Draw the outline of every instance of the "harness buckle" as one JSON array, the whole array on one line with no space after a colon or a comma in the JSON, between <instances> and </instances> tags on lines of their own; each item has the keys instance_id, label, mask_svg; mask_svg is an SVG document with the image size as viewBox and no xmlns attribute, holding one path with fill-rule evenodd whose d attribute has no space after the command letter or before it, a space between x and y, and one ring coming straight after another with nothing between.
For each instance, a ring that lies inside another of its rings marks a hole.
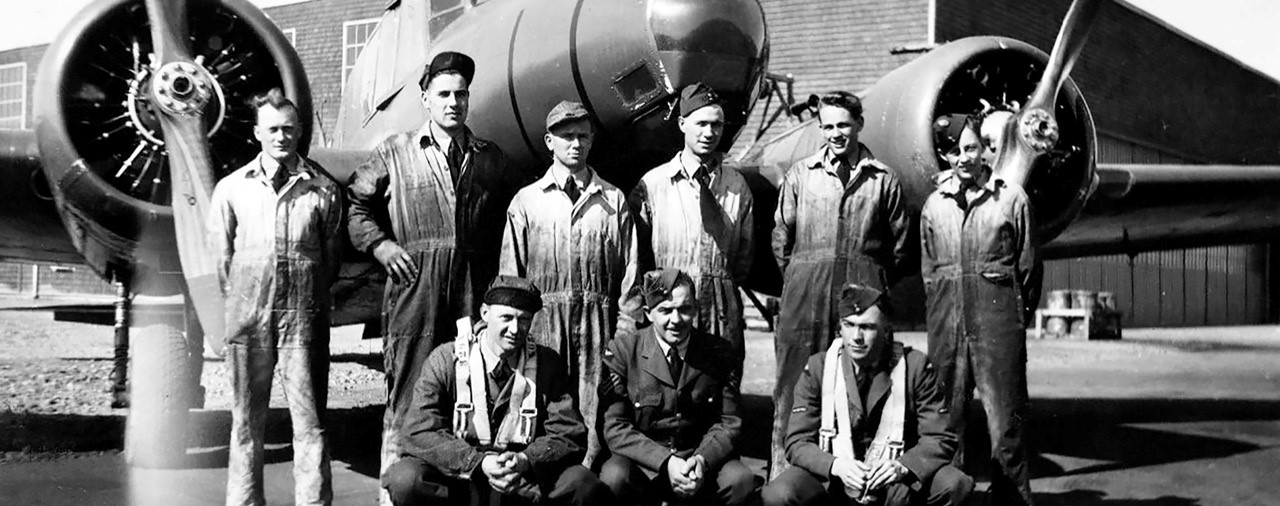
<instances>
[{"instance_id":1,"label":"harness buckle","mask_svg":"<svg viewBox=\"0 0 1280 506\"><path fill-rule=\"evenodd\" d=\"M523 408L520 411L520 419L516 438L520 444L528 444L532 441L537 414L537 409Z\"/></svg>"},{"instance_id":2,"label":"harness buckle","mask_svg":"<svg viewBox=\"0 0 1280 506\"><path fill-rule=\"evenodd\" d=\"M818 443L820 449L825 452L832 453L833 442L838 433L836 429L823 428L819 430Z\"/></svg>"},{"instance_id":3,"label":"harness buckle","mask_svg":"<svg viewBox=\"0 0 1280 506\"><path fill-rule=\"evenodd\" d=\"M456 437L463 438L466 436L467 423L474 411L474 407L471 403L461 402L455 402L453 418L453 430Z\"/></svg>"}]
</instances>

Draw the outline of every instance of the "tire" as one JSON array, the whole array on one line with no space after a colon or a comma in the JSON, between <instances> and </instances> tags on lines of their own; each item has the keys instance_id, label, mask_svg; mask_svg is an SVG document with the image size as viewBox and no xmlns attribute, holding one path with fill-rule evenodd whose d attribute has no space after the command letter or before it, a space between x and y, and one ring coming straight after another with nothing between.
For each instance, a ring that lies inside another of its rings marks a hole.
<instances>
[{"instance_id":1,"label":"tire","mask_svg":"<svg viewBox=\"0 0 1280 506\"><path fill-rule=\"evenodd\" d=\"M126 424L124 450L126 462L132 466L146 468L171 468L181 466L186 458L186 429L191 392L187 385L188 352L185 337L179 326L167 324L155 324L138 329L133 335L129 383L131 404Z\"/></svg>"}]
</instances>

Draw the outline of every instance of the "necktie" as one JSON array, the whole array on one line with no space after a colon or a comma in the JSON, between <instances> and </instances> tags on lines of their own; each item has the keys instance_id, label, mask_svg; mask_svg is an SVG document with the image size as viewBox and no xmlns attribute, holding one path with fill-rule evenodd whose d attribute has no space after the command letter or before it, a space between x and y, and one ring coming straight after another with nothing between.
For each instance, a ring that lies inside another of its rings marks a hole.
<instances>
[{"instance_id":1,"label":"necktie","mask_svg":"<svg viewBox=\"0 0 1280 506\"><path fill-rule=\"evenodd\" d=\"M867 400L871 379L868 373L865 369L861 369L855 373L860 399L864 407L864 413L870 411L871 407L867 405Z\"/></svg>"},{"instance_id":2,"label":"necktie","mask_svg":"<svg viewBox=\"0 0 1280 506\"><path fill-rule=\"evenodd\" d=\"M288 172L283 166L277 168L272 178L272 185L273 189L276 193L280 192L287 182L289 177Z\"/></svg>"},{"instance_id":3,"label":"necktie","mask_svg":"<svg viewBox=\"0 0 1280 506\"><path fill-rule=\"evenodd\" d=\"M564 186L564 191L572 203L576 203L580 197L581 191L578 186L575 179L571 176L569 176Z\"/></svg>"},{"instance_id":4,"label":"necktie","mask_svg":"<svg viewBox=\"0 0 1280 506\"><path fill-rule=\"evenodd\" d=\"M842 183L842 186L847 186L851 176L851 169L848 162L842 158L837 163L837 174Z\"/></svg>"},{"instance_id":5,"label":"necktie","mask_svg":"<svg viewBox=\"0 0 1280 506\"><path fill-rule=\"evenodd\" d=\"M668 349L667 356L670 371L673 381L678 383L680 379L683 367L683 362L676 348L673 346Z\"/></svg>"},{"instance_id":6,"label":"necktie","mask_svg":"<svg viewBox=\"0 0 1280 506\"><path fill-rule=\"evenodd\" d=\"M452 182L456 187L462 170L462 165L464 161L464 155L461 146L462 139L453 139L450 143L447 153L447 161Z\"/></svg>"},{"instance_id":7,"label":"necktie","mask_svg":"<svg viewBox=\"0 0 1280 506\"><path fill-rule=\"evenodd\" d=\"M514 371L512 369L505 359L500 359L498 364L490 374L493 379L500 389L502 388L510 378Z\"/></svg>"}]
</instances>

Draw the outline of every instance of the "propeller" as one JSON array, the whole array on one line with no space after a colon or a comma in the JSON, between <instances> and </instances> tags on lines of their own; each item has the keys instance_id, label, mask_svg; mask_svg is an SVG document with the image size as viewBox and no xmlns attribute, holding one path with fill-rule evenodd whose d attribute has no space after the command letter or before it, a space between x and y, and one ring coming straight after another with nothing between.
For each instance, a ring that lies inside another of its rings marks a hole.
<instances>
[{"instance_id":1,"label":"propeller","mask_svg":"<svg viewBox=\"0 0 1280 506\"><path fill-rule=\"evenodd\" d=\"M1006 181L1025 186L1036 161L1055 146L1058 140L1058 125L1053 111L1057 96L1067 78L1069 72L1084 45L1103 0L1075 0L1068 11L1041 79L1027 104L1006 123L1004 133L1005 142L993 169Z\"/></svg>"},{"instance_id":2,"label":"propeller","mask_svg":"<svg viewBox=\"0 0 1280 506\"><path fill-rule=\"evenodd\" d=\"M193 60L189 46L188 0L145 0L154 48L153 64L154 71L150 84L150 98L160 113L159 118L164 135L164 147L168 155L176 241L189 298L206 334L206 342L221 342L224 331L224 305L217 275L219 253L208 242L206 227L211 195L215 184L204 119L205 106L214 95L216 82L198 61Z\"/></svg>"}]
</instances>

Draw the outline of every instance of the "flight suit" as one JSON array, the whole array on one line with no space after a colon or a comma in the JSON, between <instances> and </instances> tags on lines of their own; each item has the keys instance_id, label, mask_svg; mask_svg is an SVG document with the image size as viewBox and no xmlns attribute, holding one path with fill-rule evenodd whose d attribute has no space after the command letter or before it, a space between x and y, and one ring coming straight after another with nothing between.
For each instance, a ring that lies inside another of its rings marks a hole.
<instances>
[{"instance_id":1,"label":"flight suit","mask_svg":"<svg viewBox=\"0 0 1280 506\"><path fill-rule=\"evenodd\" d=\"M604 408L602 433L612 456L603 466L600 476L621 502L630 503L649 498L680 502L671 491L666 469L667 459L674 454L684 459L701 454L706 464L702 488L688 501L692 504L745 504L755 493L755 476L736 458L741 430L739 378L736 368L742 359L728 344L718 337L695 330L690 335L680 378L673 378L652 326L620 335L607 345L600 396Z\"/></svg>"},{"instance_id":2,"label":"flight suit","mask_svg":"<svg viewBox=\"0 0 1280 506\"><path fill-rule=\"evenodd\" d=\"M903 431L904 452L898 459L911 473L905 481L892 484L880 495L885 505L903 505L922 501L931 505L961 505L972 490L973 480L950 464L958 439L948 428L948 417L944 414L945 396L937 381L934 367L921 352L907 348L905 354L906 412ZM844 494L844 487L829 474L836 456L821 449L819 441L823 403L823 380L826 363L824 351L811 355L795 388L795 405L790 411L786 449L787 457L792 466L761 491L765 506L795 506L828 502L832 498L848 499ZM890 373L894 365L891 360L881 360L863 381L859 382L851 361L842 351L839 362L847 385L854 452L863 460L883 416L891 386ZM886 347L885 357L893 356Z\"/></svg>"},{"instance_id":3,"label":"flight suit","mask_svg":"<svg viewBox=\"0 0 1280 506\"><path fill-rule=\"evenodd\" d=\"M526 278L542 289L543 308L535 316L530 333L540 344L557 351L565 360L569 377L576 378L579 405L588 429L586 465L590 464L600 449L596 425L601 358L605 345L614 335L621 297L635 281L637 246L632 219L623 193L588 167L589 180L576 203L570 201L563 189L564 180L556 181L550 168L541 179L517 193L508 210L500 266L500 273ZM559 167L565 177L569 170Z\"/></svg>"},{"instance_id":4,"label":"flight suit","mask_svg":"<svg viewBox=\"0 0 1280 506\"><path fill-rule=\"evenodd\" d=\"M383 433L382 471L399 455L396 437L422 364L432 349L455 338L455 319L465 315L477 316L483 291L496 275L506 209L522 182L506 167L506 158L497 146L466 131L462 141L465 151L462 166L451 168L441 144L433 138L429 123L416 132L396 134L386 139L352 175L349 187L348 231L355 249L371 254L383 240L394 240L411 256L418 270L418 278L398 284L389 279L385 289L382 319L384 363L388 395Z\"/></svg>"},{"instance_id":5,"label":"flight suit","mask_svg":"<svg viewBox=\"0 0 1280 506\"><path fill-rule=\"evenodd\" d=\"M273 371L277 366L292 420L296 504L327 504L332 500L331 473L323 426L329 365L330 309L329 289L338 272L342 240L342 191L339 185L310 160L301 159L278 193L257 158L218 182L211 198L209 224L211 243L220 256L218 273L225 304L227 359L233 393L232 422L228 467L227 504L265 504L263 478L265 432Z\"/></svg>"},{"instance_id":6,"label":"flight suit","mask_svg":"<svg viewBox=\"0 0 1280 506\"><path fill-rule=\"evenodd\" d=\"M838 320L834 301L839 300L837 290L849 283L873 287L886 293L903 273L911 257L910 222L898 177L883 164L875 160L867 148L859 143L858 162L848 170L847 182L841 182L839 163L826 145L816 153L795 163L786 174L781 185L772 239L773 253L784 278L775 341L777 376L773 398L775 407L771 470L774 478L786 468L784 443L793 390L807 357L828 347L832 338L838 336Z\"/></svg>"},{"instance_id":7,"label":"flight suit","mask_svg":"<svg viewBox=\"0 0 1280 506\"><path fill-rule=\"evenodd\" d=\"M538 415L535 422L534 439L527 445L513 444L505 448L482 446L476 438L474 420L467 421L467 436L459 439L454 431L454 412L456 393L455 343L446 343L432 352L415 387L413 400L402 427L401 444L402 457L384 473L382 481L396 505L443 502L453 505L474 503L489 504L493 492L479 467L485 454L509 451L526 453L532 468L528 481L544 499L554 504L603 505L609 498L609 492L591 472L581 465L586 432L573 395L574 382L566 373L557 354L547 347L537 346L538 368L536 376ZM491 376L479 381L489 381L492 398L489 414L492 432L496 431L506 413L515 376L511 375L502 385L496 385ZM519 501L526 498L503 494L503 499ZM484 323L477 326L477 334L482 334ZM468 379L474 385L477 377Z\"/></svg>"},{"instance_id":8,"label":"flight suit","mask_svg":"<svg viewBox=\"0 0 1280 506\"><path fill-rule=\"evenodd\" d=\"M744 327L743 304L738 289L746 280L753 257L753 235L752 194L742 175L716 161L703 169L709 174L709 187L698 181L699 167L686 167L679 152L673 159L649 171L630 194L629 201L636 220L640 246L640 272L664 268L676 268L693 278L698 299L695 327L704 332L727 340L738 357L744 356ZM638 298L633 298L624 310L630 314L639 312Z\"/></svg>"},{"instance_id":9,"label":"flight suit","mask_svg":"<svg viewBox=\"0 0 1280 506\"><path fill-rule=\"evenodd\" d=\"M1019 186L1009 184L992 175L977 197L964 196L959 178L950 170L939 175L937 190L926 199L921 218L922 270L926 291L929 356L938 369L950 412L952 431L964 435L967 408L976 384L986 413L994 463L991 491L995 504L1031 504L1029 465L1023 442L1023 426L1028 413L1025 319L1037 305L1042 273L1031 208L1025 193ZM956 464L963 465L963 440L956 454Z\"/></svg>"}]
</instances>

